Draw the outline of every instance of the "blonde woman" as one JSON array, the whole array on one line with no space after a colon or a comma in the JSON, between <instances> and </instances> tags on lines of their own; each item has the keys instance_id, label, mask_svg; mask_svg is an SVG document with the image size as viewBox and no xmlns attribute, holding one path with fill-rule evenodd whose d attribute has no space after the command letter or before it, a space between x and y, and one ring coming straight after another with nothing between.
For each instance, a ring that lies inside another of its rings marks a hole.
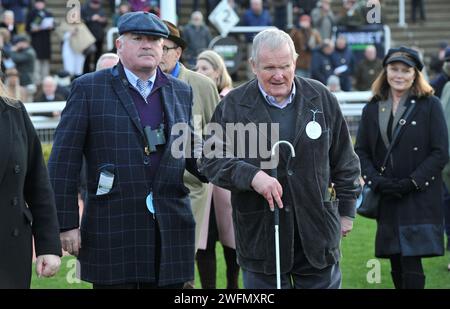
<instances>
[{"instance_id":1,"label":"blonde woman","mask_svg":"<svg viewBox=\"0 0 450 309\"><path fill-rule=\"evenodd\" d=\"M0 289L8 288L25 289L30 287L32 263L32 235L34 238L36 259L36 271L38 276L51 277L58 271L60 264L61 248L56 210L52 191L42 153L40 142L25 108L21 102L8 97L0 80L0 225Z\"/></svg>"},{"instance_id":2,"label":"blonde woman","mask_svg":"<svg viewBox=\"0 0 450 309\"><path fill-rule=\"evenodd\" d=\"M19 100L23 102L27 102L28 101L28 97L26 89L20 85L20 79L19 72L14 68L10 68L5 71L5 82L6 92L8 96L14 99Z\"/></svg>"},{"instance_id":3,"label":"blonde woman","mask_svg":"<svg viewBox=\"0 0 450 309\"><path fill-rule=\"evenodd\" d=\"M448 145L447 130L442 107L438 98L433 95L433 89L425 80L422 73L423 64L417 51L406 47L390 49L383 62L383 70L372 85L373 99L364 107L356 141L355 150L360 159L362 174L365 183L381 195L375 243L375 257L390 259L392 278L395 288L420 289L425 288L425 277L421 258L444 255L444 237L441 172L448 159ZM394 142L390 157L384 169L381 166L390 143Z\"/></svg>"},{"instance_id":4,"label":"blonde woman","mask_svg":"<svg viewBox=\"0 0 450 309\"><path fill-rule=\"evenodd\" d=\"M206 50L201 52L197 58L196 71L211 78L215 83L218 89L220 97L222 98L233 88L231 76L228 72L223 59L218 53L212 50Z\"/></svg>"},{"instance_id":5,"label":"blonde woman","mask_svg":"<svg viewBox=\"0 0 450 309\"><path fill-rule=\"evenodd\" d=\"M212 202L207 207L201 229L199 243L199 248L196 256L201 282L203 288L216 288L216 267L215 244L218 239L222 243L226 265L227 289L238 289L239 266L236 261L235 239L234 235L232 218L231 195L229 191L213 185L212 188ZM223 98L232 88L232 81L221 56L213 50L207 50L200 53L197 59L196 68L197 72L207 76L215 82L221 98Z\"/></svg>"}]
</instances>

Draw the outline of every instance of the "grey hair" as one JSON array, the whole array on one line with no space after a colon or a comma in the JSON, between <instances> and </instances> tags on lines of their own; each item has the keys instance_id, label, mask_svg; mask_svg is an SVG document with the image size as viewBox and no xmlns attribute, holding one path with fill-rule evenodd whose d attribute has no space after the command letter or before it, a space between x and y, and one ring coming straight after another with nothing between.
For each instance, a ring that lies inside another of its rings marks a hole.
<instances>
[{"instance_id":1,"label":"grey hair","mask_svg":"<svg viewBox=\"0 0 450 309\"><path fill-rule=\"evenodd\" d=\"M14 17L13 18L15 17L14 11L10 10L6 10L3 12L3 16L1 17L5 18L3 17L7 15Z\"/></svg>"},{"instance_id":2,"label":"grey hair","mask_svg":"<svg viewBox=\"0 0 450 309\"><path fill-rule=\"evenodd\" d=\"M105 53L100 56L96 64L96 70L98 70L102 69L102 62L107 59L119 59L119 56L117 54L113 53Z\"/></svg>"},{"instance_id":3,"label":"grey hair","mask_svg":"<svg viewBox=\"0 0 450 309\"><path fill-rule=\"evenodd\" d=\"M331 86L333 85L341 87L340 86L340 80L338 76L334 75L330 75L327 80L327 86Z\"/></svg>"},{"instance_id":4,"label":"grey hair","mask_svg":"<svg viewBox=\"0 0 450 309\"><path fill-rule=\"evenodd\" d=\"M253 40L252 51L250 60L257 65L260 51L263 47L268 48L273 51L278 49L283 45L287 44L290 50L293 59L295 62L298 56L296 52L293 40L287 33L281 30L275 28L271 28L262 31L255 36Z\"/></svg>"},{"instance_id":5,"label":"grey hair","mask_svg":"<svg viewBox=\"0 0 450 309\"><path fill-rule=\"evenodd\" d=\"M201 17L202 21L203 21L204 18L202 13L200 12L202 11L194 11L193 13L192 11L191 18L192 20L195 16L200 17Z\"/></svg>"},{"instance_id":6,"label":"grey hair","mask_svg":"<svg viewBox=\"0 0 450 309\"><path fill-rule=\"evenodd\" d=\"M50 81L48 82L50 82L55 86L57 86L57 82L55 78L52 76L46 76L45 78L44 76L43 83Z\"/></svg>"}]
</instances>

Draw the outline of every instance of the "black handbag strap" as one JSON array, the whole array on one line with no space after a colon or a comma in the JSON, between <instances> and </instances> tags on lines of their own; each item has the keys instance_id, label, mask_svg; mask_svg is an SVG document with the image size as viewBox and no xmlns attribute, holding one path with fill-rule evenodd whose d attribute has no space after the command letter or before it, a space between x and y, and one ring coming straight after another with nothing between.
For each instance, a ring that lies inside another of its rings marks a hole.
<instances>
[{"instance_id":1,"label":"black handbag strap","mask_svg":"<svg viewBox=\"0 0 450 309\"><path fill-rule=\"evenodd\" d=\"M399 126L398 124L395 130L390 144L387 150L387 152L383 161L381 168L380 174L384 174L383 173L386 168L387 163L389 159L390 154L397 141L400 131L404 124L406 124L406 121L413 110L416 104L414 100L413 99L405 112L403 116L399 121Z\"/></svg>"}]
</instances>

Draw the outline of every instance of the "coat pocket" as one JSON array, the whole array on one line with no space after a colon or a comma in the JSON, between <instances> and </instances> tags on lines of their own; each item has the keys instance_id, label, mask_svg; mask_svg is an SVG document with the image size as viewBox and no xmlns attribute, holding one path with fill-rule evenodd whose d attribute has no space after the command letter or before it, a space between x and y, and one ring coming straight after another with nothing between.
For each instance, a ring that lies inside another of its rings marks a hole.
<instances>
[{"instance_id":1,"label":"coat pocket","mask_svg":"<svg viewBox=\"0 0 450 309\"><path fill-rule=\"evenodd\" d=\"M331 249L335 249L339 247L341 235L341 229L340 216L338 210L338 205L339 201L323 201L324 208L324 212L325 228L326 232L325 234L327 238L327 248Z\"/></svg>"},{"instance_id":2,"label":"coat pocket","mask_svg":"<svg viewBox=\"0 0 450 309\"><path fill-rule=\"evenodd\" d=\"M264 260L266 257L266 244L267 240L265 222L265 210L250 212L243 213L235 210L236 226L235 224L237 252L245 258L256 260Z\"/></svg>"},{"instance_id":3,"label":"coat pocket","mask_svg":"<svg viewBox=\"0 0 450 309\"><path fill-rule=\"evenodd\" d=\"M106 199L110 198L116 187L115 183L117 183L117 177L114 164L103 164L98 168L97 187L95 195L95 199L100 200Z\"/></svg>"}]
</instances>

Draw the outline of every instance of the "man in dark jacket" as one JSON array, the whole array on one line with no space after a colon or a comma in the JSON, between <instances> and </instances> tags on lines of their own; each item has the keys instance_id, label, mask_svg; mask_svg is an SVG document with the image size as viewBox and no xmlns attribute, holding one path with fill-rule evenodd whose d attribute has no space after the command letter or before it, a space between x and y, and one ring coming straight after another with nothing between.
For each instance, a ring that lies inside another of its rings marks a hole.
<instances>
[{"instance_id":1,"label":"man in dark jacket","mask_svg":"<svg viewBox=\"0 0 450 309\"><path fill-rule=\"evenodd\" d=\"M356 90L361 91L369 91L373 82L381 71L383 67L381 59L377 58L377 51L374 45L370 45L365 48L364 57L357 65L355 71L355 86Z\"/></svg>"},{"instance_id":2,"label":"man in dark jacket","mask_svg":"<svg viewBox=\"0 0 450 309\"><path fill-rule=\"evenodd\" d=\"M210 42L212 38L208 27L204 24L203 20L203 16L200 11L196 11L192 13L190 23L184 27L183 31L182 36L187 46L183 56L184 60L188 63L188 68L192 68L195 66L197 57L200 52L208 48Z\"/></svg>"},{"instance_id":3,"label":"man in dark jacket","mask_svg":"<svg viewBox=\"0 0 450 309\"><path fill-rule=\"evenodd\" d=\"M360 187L358 178L360 173L358 158L354 152L347 126L335 97L321 84L313 80L295 77L296 52L290 36L281 30L271 29L260 32L254 39L251 62L256 78L231 91L219 104L212 118L214 134L207 139L201 164L201 170L214 184L232 191L233 221L236 233L236 246L238 261L243 270L244 287L249 288L276 288L273 208L280 207L281 288L339 288L342 281L339 266L340 252L339 247L341 235L346 236L352 229L352 219L355 215L355 203ZM274 159L268 164L270 157L267 145L273 146L279 140L291 142L296 157L288 147L280 146L278 160ZM278 178L268 176L276 167ZM223 136L220 127L226 135L225 143Z\"/></svg>"},{"instance_id":4,"label":"man in dark jacket","mask_svg":"<svg viewBox=\"0 0 450 309\"><path fill-rule=\"evenodd\" d=\"M28 37L24 35L18 35L13 38L12 45L10 56L12 60L16 65L20 78L20 85L26 88L28 97L26 101L31 101L32 97L36 91L36 87L34 83L34 73L35 69L36 53L34 49L30 45Z\"/></svg>"},{"instance_id":5,"label":"man in dark jacket","mask_svg":"<svg viewBox=\"0 0 450 309\"><path fill-rule=\"evenodd\" d=\"M321 44L321 39L320 35L317 30L313 29L311 26L311 17L304 15L300 16L298 26L290 31L290 35L294 43L295 48L297 53L302 56L297 58L296 69L296 75L303 77L310 77L310 69L312 57L313 50Z\"/></svg>"},{"instance_id":6,"label":"man in dark jacket","mask_svg":"<svg viewBox=\"0 0 450 309\"><path fill-rule=\"evenodd\" d=\"M326 84L328 79L333 73L336 67L332 55L334 51L334 44L330 39L325 39L320 47L314 50L312 55L311 66L310 71L311 69L311 78L319 81L324 84Z\"/></svg>"},{"instance_id":7,"label":"man in dark jacket","mask_svg":"<svg viewBox=\"0 0 450 309\"><path fill-rule=\"evenodd\" d=\"M433 74L438 74L442 72L442 68L444 63L445 53L446 50L448 46L448 44L445 40L439 43L439 44L437 53L431 55L430 64L429 63L430 72Z\"/></svg>"},{"instance_id":8,"label":"man in dark jacket","mask_svg":"<svg viewBox=\"0 0 450 309\"><path fill-rule=\"evenodd\" d=\"M96 49L93 53L86 55L86 58L83 71L86 73L91 72L94 70L93 66L98 60L102 53L105 34L105 28L107 24L107 20L106 15L104 11L101 6L101 0L90 0L81 8L81 16L86 25L96 39L95 43Z\"/></svg>"},{"instance_id":9,"label":"man in dark jacket","mask_svg":"<svg viewBox=\"0 0 450 309\"><path fill-rule=\"evenodd\" d=\"M53 16L49 11L45 9L45 0L37 0L34 5L34 9L27 15L26 31L31 34L31 44L36 53L36 59L35 78L36 84L40 85L45 77L49 75L50 71L51 47L51 42L50 38L51 32L54 28L54 23Z\"/></svg>"},{"instance_id":10,"label":"man in dark jacket","mask_svg":"<svg viewBox=\"0 0 450 309\"><path fill-rule=\"evenodd\" d=\"M438 74L436 78L430 82L430 85L434 88L436 97L440 97L442 93L442 91L445 85L450 79L450 47L447 47L444 58L444 63L442 68L442 72Z\"/></svg>"},{"instance_id":11,"label":"man in dark jacket","mask_svg":"<svg viewBox=\"0 0 450 309\"><path fill-rule=\"evenodd\" d=\"M42 91L37 93L34 99L34 102L54 102L65 101L66 97L62 94L58 92L57 82L54 77L50 76L46 76L42 81ZM33 113L34 116L56 117L60 115L60 111L52 111L54 112L49 112Z\"/></svg>"},{"instance_id":12,"label":"man in dark jacket","mask_svg":"<svg viewBox=\"0 0 450 309\"><path fill-rule=\"evenodd\" d=\"M17 28L17 33L19 33L23 34L25 31L25 11L28 6L30 2L29 0L1 0L1 4L4 10L11 10L14 14L15 25L18 29Z\"/></svg>"},{"instance_id":13,"label":"man in dark jacket","mask_svg":"<svg viewBox=\"0 0 450 309\"><path fill-rule=\"evenodd\" d=\"M336 45L332 55L333 63L335 64L334 75L338 76L340 80L341 88L344 91L351 91L352 85L352 79L351 79L354 69L354 58L352 50L348 47L346 39L344 36L339 36L336 41Z\"/></svg>"},{"instance_id":14,"label":"man in dark jacket","mask_svg":"<svg viewBox=\"0 0 450 309\"><path fill-rule=\"evenodd\" d=\"M158 68L163 52L163 38L168 36L169 31L162 21L153 14L145 12L134 12L122 15L118 23L119 37L116 42L120 62L112 68L86 74L75 80L56 132L48 167L56 199L63 248L78 256L81 266L81 279L94 283L94 288L181 288L185 282L194 279L194 255L195 225L187 189L182 182L185 169L200 178L192 152L188 158L177 149L179 131L192 133L192 90L188 85L164 73ZM80 226L78 203L78 180L83 154L86 159L87 188L86 201Z\"/></svg>"}]
</instances>

